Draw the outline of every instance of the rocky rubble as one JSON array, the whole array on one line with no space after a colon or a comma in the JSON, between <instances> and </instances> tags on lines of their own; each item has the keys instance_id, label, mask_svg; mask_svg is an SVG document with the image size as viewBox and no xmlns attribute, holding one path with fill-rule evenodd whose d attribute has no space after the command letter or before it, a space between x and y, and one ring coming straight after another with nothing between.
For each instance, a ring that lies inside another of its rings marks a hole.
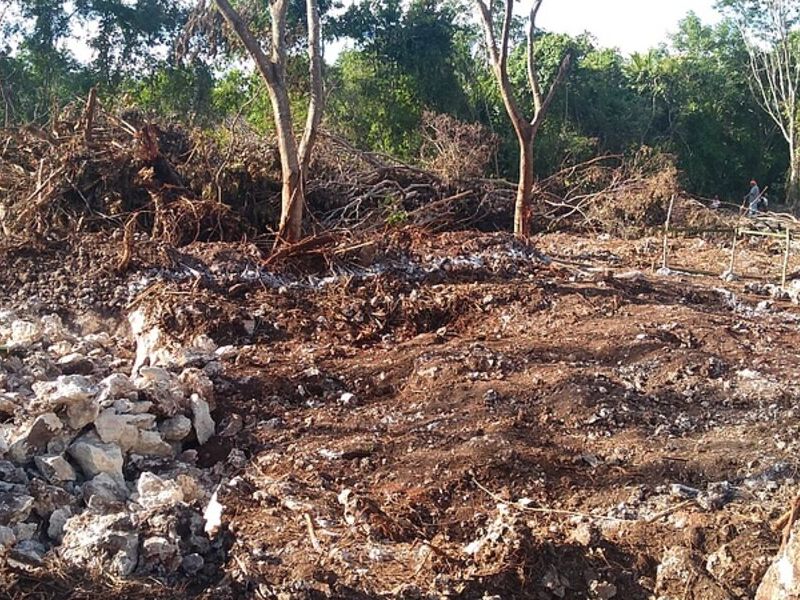
<instances>
[{"instance_id":1,"label":"rocky rubble","mask_svg":"<svg viewBox=\"0 0 800 600\"><path fill-rule=\"evenodd\" d=\"M215 435L213 378L222 372L209 338L190 348L192 366L179 367L152 339L146 348L136 350L143 360L132 361L125 341L101 331L88 334L66 326L57 315L31 317L0 312L0 549L5 559L17 565L38 565L51 556L84 568L103 569L121 577L134 574L198 575L207 567L221 547L205 533L202 512L216 483L210 473L194 466L195 448ZM160 361L150 354L157 349Z\"/></svg>"}]
</instances>

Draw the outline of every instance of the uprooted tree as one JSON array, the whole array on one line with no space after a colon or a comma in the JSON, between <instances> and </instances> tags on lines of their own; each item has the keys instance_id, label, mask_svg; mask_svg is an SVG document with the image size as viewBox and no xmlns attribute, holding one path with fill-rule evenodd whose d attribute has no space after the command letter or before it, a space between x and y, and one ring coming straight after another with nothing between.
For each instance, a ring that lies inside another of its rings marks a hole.
<instances>
[{"instance_id":1,"label":"uprooted tree","mask_svg":"<svg viewBox=\"0 0 800 600\"><path fill-rule=\"evenodd\" d=\"M543 0L535 0L530 12L526 53L528 81L533 98L533 117L528 121L514 94L508 72L509 47L513 15L514 0L506 0L504 17L498 45L492 4L482 0L475 0L484 31L489 59L499 86L504 105L517 135L520 149L519 178L515 206L514 231L517 236L526 237L530 234L533 189L535 176L534 163L534 145L536 137L558 88L566 77L572 60L572 55L569 51L562 60L556 76L547 94L543 94L540 77L535 58L536 19Z\"/></svg>"},{"instance_id":2,"label":"uprooted tree","mask_svg":"<svg viewBox=\"0 0 800 600\"><path fill-rule=\"evenodd\" d=\"M308 113L303 134L300 140L296 138L287 82L287 18L288 0L269 0L271 31L268 39L269 55L264 49L238 11L226 0L213 0L216 6L254 61L259 73L267 88L273 113L282 170L282 199L280 224L278 234L279 241L292 242L299 240L302 234L303 209L305 202L304 181L322 117L324 97L323 88L321 34L320 20L317 0L306 0L308 49L310 80L310 96Z\"/></svg>"},{"instance_id":3,"label":"uprooted tree","mask_svg":"<svg viewBox=\"0 0 800 600\"><path fill-rule=\"evenodd\" d=\"M750 61L750 81L752 90L757 102L775 123L788 145L790 165L788 170L785 192L787 203L796 209L800 200L800 109L798 105L800 90L800 33L795 29L800 21L800 0L721 0L718 5L732 15L746 45Z\"/></svg>"}]
</instances>

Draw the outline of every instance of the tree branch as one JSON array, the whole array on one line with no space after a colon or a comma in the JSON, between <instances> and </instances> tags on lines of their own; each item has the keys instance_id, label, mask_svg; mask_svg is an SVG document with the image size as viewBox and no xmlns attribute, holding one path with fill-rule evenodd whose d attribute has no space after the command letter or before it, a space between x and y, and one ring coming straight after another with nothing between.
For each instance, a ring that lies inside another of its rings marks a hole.
<instances>
[{"instance_id":1,"label":"tree branch","mask_svg":"<svg viewBox=\"0 0 800 600\"><path fill-rule=\"evenodd\" d=\"M569 50L562 60L556 77L546 97L542 103L539 110L534 117L531 123L531 126L535 134L541 125L552 102L558 89L566 78L570 69L573 58L572 52Z\"/></svg>"},{"instance_id":2,"label":"tree branch","mask_svg":"<svg viewBox=\"0 0 800 600\"><path fill-rule=\"evenodd\" d=\"M503 72L507 73L507 65L510 33L513 16L513 8L514 0L506 0L505 10L502 34L500 54L500 64Z\"/></svg>"},{"instance_id":3,"label":"tree branch","mask_svg":"<svg viewBox=\"0 0 800 600\"><path fill-rule=\"evenodd\" d=\"M253 57L257 67L264 78L269 84L274 84L277 78L274 64L264 52L262 48L238 13L227 0L214 0L216 7L237 35L244 45L249 54ZM273 48L280 44L272 43Z\"/></svg>"},{"instance_id":4,"label":"tree branch","mask_svg":"<svg viewBox=\"0 0 800 600\"><path fill-rule=\"evenodd\" d=\"M536 71L534 54L535 44L536 19L543 0L535 0L534 4L531 10L529 24L528 35L527 58L527 67L529 83L533 95L534 105L534 115L538 114L542 109L543 97L539 80L538 75Z\"/></svg>"},{"instance_id":5,"label":"tree branch","mask_svg":"<svg viewBox=\"0 0 800 600\"><path fill-rule=\"evenodd\" d=\"M281 84L285 84L286 62L286 46L285 42L286 34L286 18L288 6L288 0L272 0L270 3L270 12L272 23L272 62L275 66L276 70L276 76L280 79Z\"/></svg>"},{"instance_id":6,"label":"tree branch","mask_svg":"<svg viewBox=\"0 0 800 600\"><path fill-rule=\"evenodd\" d=\"M301 170L306 173L321 121L325 102L324 93L322 48L320 18L316 0L306 0L308 28L308 52L310 64L309 68L310 84L310 97L308 113L304 132L299 147Z\"/></svg>"},{"instance_id":7,"label":"tree branch","mask_svg":"<svg viewBox=\"0 0 800 600\"><path fill-rule=\"evenodd\" d=\"M494 33L494 28L493 19L491 11L487 5L483 0L476 0L486 41L487 49L492 66L499 65L499 53Z\"/></svg>"},{"instance_id":8,"label":"tree branch","mask_svg":"<svg viewBox=\"0 0 800 600\"><path fill-rule=\"evenodd\" d=\"M506 110L520 139L530 137L529 125L514 97L507 70L510 30L513 13L513 0L506 0L506 5L503 30L499 54L493 28L493 19L491 10L484 0L476 0L486 39L487 47Z\"/></svg>"}]
</instances>

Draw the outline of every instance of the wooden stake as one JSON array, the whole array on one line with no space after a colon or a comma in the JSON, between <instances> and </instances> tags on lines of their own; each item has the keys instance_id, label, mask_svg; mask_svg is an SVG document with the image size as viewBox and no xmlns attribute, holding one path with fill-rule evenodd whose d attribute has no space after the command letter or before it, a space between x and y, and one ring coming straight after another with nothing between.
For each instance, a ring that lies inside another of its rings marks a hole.
<instances>
[{"instance_id":1,"label":"wooden stake","mask_svg":"<svg viewBox=\"0 0 800 600\"><path fill-rule=\"evenodd\" d=\"M42 180L43 176L44 159L42 157L39 164L37 176L37 193L36 191L37 198L36 205L40 207L43 203L43 195L44 185ZM37 218L37 231L42 234L42 225L41 221Z\"/></svg>"},{"instance_id":2,"label":"wooden stake","mask_svg":"<svg viewBox=\"0 0 800 600\"><path fill-rule=\"evenodd\" d=\"M734 275L735 261L737 245L739 231L737 226L734 230L732 246L730 261L728 272L731 277L735 276Z\"/></svg>"},{"instance_id":3,"label":"wooden stake","mask_svg":"<svg viewBox=\"0 0 800 600\"><path fill-rule=\"evenodd\" d=\"M84 116L84 121L85 125L84 132L84 139L87 143L91 141L92 134L97 102L97 90L95 86L90 90Z\"/></svg>"},{"instance_id":4,"label":"wooden stake","mask_svg":"<svg viewBox=\"0 0 800 600\"><path fill-rule=\"evenodd\" d=\"M743 218L749 209L746 196L741 206L734 231L730 262L728 272L731 279L735 274L734 270L735 266L735 261L738 237L739 236L741 223ZM765 193L766 189L761 192L761 194Z\"/></svg>"},{"instance_id":5,"label":"wooden stake","mask_svg":"<svg viewBox=\"0 0 800 600\"><path fill-rule=\"evenodd\" d=\"M675 196L673 193L670 203L664 227L662 255L662 269L668 269L668 256L669 244L668 240L670 231L670 224L675 200Z\"/></svg>"},{"instance_id":6,"label":"wooden stake","mask_svg":"<svg viewBox=\"0 0 800 600\"><path fill-rule=\"evenodd\" d=\"M322 548L316 535L315 531L311 517L308 513L304 513L304 518L311 543L316 552L322 553Z\"/></svg>"},{"instance_id":7,"label":"wooden stake","mask_svg":"<svg viewBox=\"0 0 800 600\"><path fill-rule=\"evenodd\" d=\"M786 285L788 266L789 259L791 247L791 231L787 226L785 234L785 250L782 269L781 289L785 291Z\"/></svg>"},{"instance_id":8,"label":"wooden stake","mask_svg":"<svg viewBox=\"0 0 800 600\"><path fill-rule=\"evenodd\" d=\"M673 506L654 515L653 515L645 520L646 523L654 523L660 519L670 515L678 511L691 506L696 503L696 499L690 499Z\"/></svg>"}]
</instances>

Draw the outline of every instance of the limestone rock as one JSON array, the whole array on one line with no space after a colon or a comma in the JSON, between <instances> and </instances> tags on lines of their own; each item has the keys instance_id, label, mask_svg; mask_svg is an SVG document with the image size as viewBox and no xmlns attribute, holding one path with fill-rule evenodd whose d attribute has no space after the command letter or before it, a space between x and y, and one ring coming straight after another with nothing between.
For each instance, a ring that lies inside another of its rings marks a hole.
<instances>
[{"instance_id":1,"label":"limestone rock","mask_svg":"<svg viewBox=\"0 0 800 600\"><path fill-rule=\"evenodd\" d=\"M99 416L99 404L95 398L91 397L82 400L78 400L70 404L66 410L66 421L70 428L76 431L83 429L87 425L93 422Z\"/></svg>"},{"instance_id":2,"label":"limestone rock","mask_svg":"<svg viewBox=\"0 0 800 600\"><path fill-rule=\"evenodd\" d=\"M93 477L102 473L107 474L120 484L124 485L124 478L122 473L123 457L120 447L113 444L104 444L85 437L78 440L71 445L68 451L70 455L78 464L87 477Z\"/></svg>"},{"instance_id":3,"label":"limestone rock","mask_svg":"<svg viewBox=\"0 0 800 600\"><path fill-rule=\"evenodd\" d=\"M76 472L72 466L61 454L56 455L47 455L34 457L35 464L40 473L51 483L55 483L76 480Z\"/></svg>"},{"instance_id":4,"label":"limestone rock","mask_svg":"<svg viewBox=\"0 0 800 600\"><path fill-rule=\"evenodd\" d=\"M146 456L169 457L174 456L174 450L172 446L163 440L160 434L156 431L139 431L139 435L136 443L132 449L132 452Z\"/></svg>"},{"instance_id":5,"label":"limestone rock","mask_svg":"<svg viewBox=\"0 0 800 600\"><path fill-rule=\"evenodd\" d=\"M688 597L701 598L705 600L728 600L731 596L715 581L706 573L698 558L688 548L677 546L665 550L658 568L655 592L657 597L661 600L681 600Z\"/></svg>"},{"instance_id":6,"label":"limestone rock","mask_svg":"<svg viewBox=\"0 0 800 600\"><path fill-rule=\"evenodd\" d=\"M0 526L0 552L4 552L6 551L17 543L17 540L13 530L6 526Z\"/></svg>"},{"instance_id":7,"label":"limestone rock","mask_svg":"<svg viewBox=\"0 0 800 600\"><path fill-rule=\"evenodd\" d=\"M184 501L184 495L181 487L175 480L165 480L150 472L145 472L141 474L137 484L138 503L145 508L150 509L173 506Z\"/></svg>"},{"instance_id":8,"label":"limestone rock","mask_svg":"<svg viewBox=\"0 0 800 600\"><path fill-rule=\"evenodd\" d=\"M52 540L59 541L63 538L64 532L64 528L67 522L72 516L72 511L69 506L65 506L54 511L50 516L48 524L47 533Z\"/></svg>"},{"instance_id":9,"label":"limestone rock","mask_svg":"<svg viewBox=\"0 0 800 600\"><path fill-rule=\"evenodd\" d=\"M38 525L35 523L21 522L13 525L13 532L17 542L25 541L33 539L38 530Z\"/></svg>"},{"instance_id":10,"label":"limestone rock","mask_svg":"<svg viewBox=\"0 0 800 600\"><path fill-rule=\"evenodd\" d=\"M12 492L4 492L0 494L0 525L6 526L15 524L15 523L26 520L32 511L34 504L33 496L17 494Z\"/></svg>"},{"instance_id":11,"label":"limestone rock","mask_svg":"<svg viewBox=\"0 0 800 600\"><path fill-rule=\"evenodd\" d=\"M42 563L46 550L43 544L34 540L25 540L16 544L11 550L9 558L11 566L18 566L19 564L37 566Z\"/></svg>"},{"instance_id":12,"label":"limestone rock","mask_svg":"<svg viewBox=\"0 0 800 600\"><path fill-rule=\"evenodd\" d=\"M92 361L82 354L75 352L61 358L56 362L64 375L90 375L94 370L95 366Z\"/></svg>"},{"instance_id":13,"label":"limestone rock","mask_svg":"<svg viewBox=\"0 0 800 600\"><path fill-rule=\"evenodd\" d=\"M795 600L800 597L800 521L794 525L787 544L776 558L765 575L756 593L755 600Z\"/></svg>"},{"instance_id":14,"label":"limestone rock","mask_svg":"<svg viewBox=\"0 0 800 600\"><path fill-rule=\"evenodd\" d=\"M165 369L157 367L141 367L139 371L139 376L135 381L137 388L145 394L157 407L157 413L164 416L173 416L181 411L185 406L185 395L180 382L174 375Z\"/></svg>"},{"instance_id":15,"label":"limestone rock","mask_svg":"<svg viewBox=\"0 0 800 600\"><path fill-rule=\"evenodd\" d=\"M34 419L16 439L12 440L9 449L9 458L18 463L28 462L35 454L43 453L47 447L48 442L53 439L63 427L62 421L53 413L45 413Z\"/></svg>"},{"instance_id":16,"label":"limestone rock","mask_svg":"<svg viewBox=\"0 0 800 600\"><path fill-rule=\"evenodd\" d=\"M69 405L73 403L88 399L97 393L97 388L93 386L91 381L83 375L63 375L58 377L55 381L39 382L33 385L33 389L36 394L38 399L45 402L51 406Z\"/></svg>"},{"instance_id":17,"label":"limestone rock","mask_svg":"<svg viewBox=\"0 0 800 600\"><path fill-rule=\"evenodd\" d=\"M109 444L117 444L121 448L123 452L127 452L136 445L139 435L139 430L133 422L131 415L118 415L114 409L106 409L97 417L94 423L98 435L103 442Z\"/></svg>"},{"instance_id":18,"label":"limestone rock","mask_svg":"<svg viewBox=\"0 0 800 600\"><path fill-rule=\"evenodd\" d=\"M36 343L42 339L43 332L41 327L38 323L22 320L14 320L11 325L11 333L9 345L16 346L27 346Z\"/></svg>"},{"instance_id":19,"label":"limestone rock","mask_svg":"<svg viewBox=\"0 0 800 600\"><path fill-rule=\"evenodd\" d=\"M63 540L59 552L63 559L76 565L88 567L104 566L114 574L124 577L133 573L136 568L139 557L139 537L129 517L123 513L100 515L87 512L68 519L63 529Z\"/></svg>"},{"instance_id":20,"label":"limestone rock","mask_svg":"<svg viewBox=\"0 0 800 600\"><path fill-rule=\"evenodd\" d=\"M21 484L25 485L29 483L29 478L24 468L15 465L10 461L4 460L0 460L0 481L15 484Z\"/></svg>"},{"instance_id":21,"label":"limestone rock","mask_svg":"<svg viewBox=\"0 0 800 600\"><path fill-rule=\"evenodd\" d=\"M120 484L107 474L103 473L98 475L90 481L85 484L82 491L84 501L89 508L100 514L108 514L114 512L119 512L124 506L124 501L127 495L127 489L120 486Z\"/></svg>"},{"instance_id":22,"label":"limestone rock","mask_svg":"<svg viewBox=\"0 0 800 600\"><path fill-rule=\"evenodd\" d=\"M119 399L135 399L138 394L136 387L131 379L125 375L120 373L115 373L102 380L99 385L99 401L101 405L105 406Z\"/></svg>"},{"instance_id":23,"label":"limestone rock","mask_svg":"<svg viewBox=\"0 0 800 600\"><path fill-rule=\"evenodd\" d=\"M215 424L210 414L210 408L207 402L195 393L190 397L190 404L193 415L193 423L198 441L200 445L204 444L215 434Z\"/></svg>"},{"instance_id":24,"label":"limestone rock","mask_svg":"<svg viewBox=\"0 0 800 600\"><path fill-rule=\"evenodd\" d=\"M144 308L139 308L128 315L128 319L133 336L136 342L136 354L131 376L136 376L145 364L153 366L170 363L171 353L168 348L168 339L166 335L157 325L153 325Z\"/></svg>"},{"instance_id":25,"label":"limestone rock","mask_svg":"<svg viewBox=\"0 0 800 600\"><path fill-rule=\"evenodd\" d=\"M181 441L187 437L191 431L192 423L190 419L183 415L175 415L177 416L164 420L159 426L163 439L169 442L176 442Z\"/></svg>"}]
</instances>

